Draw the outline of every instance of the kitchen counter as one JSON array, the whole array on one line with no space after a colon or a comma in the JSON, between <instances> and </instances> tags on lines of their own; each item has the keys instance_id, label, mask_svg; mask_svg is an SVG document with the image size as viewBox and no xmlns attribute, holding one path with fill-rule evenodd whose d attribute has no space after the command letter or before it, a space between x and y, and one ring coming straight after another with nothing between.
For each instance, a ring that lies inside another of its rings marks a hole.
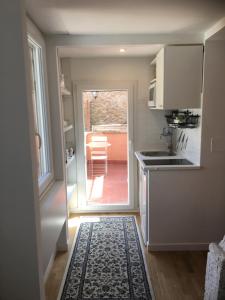
<instances>
[{"instance_id":1,"label":"kitchen counter","mask_svg":"<svg viewBox=\"0 0 225 300\"><path fill-rule=\"evenodd\" d=\"M139 162L142 168L147 171L150 170L150 171L167 170L175 170L200 169L200 165L192 163L193 164L171 164L170 160L175 160L178 162L179 159L185 160L186 158L180 155L169 156L145 156L140 153L144 151L137 151L136 150L135 155ZM168 166L167 164L163 164L156 165L158 164L152 165L146 165L144 162L144 160L164 160L168 161Z\"/></svg>"},{"instance_id":2,"label":"kitchen counter","mask_svg":"<svg viewBox=\"0 0 225 300\"><path fill-rule=\"evenodd\" d=\"M195 227L201 214L201 206L199 206L199 195L196 191L197 180L202 169L199 165L193 164L185 159L187 158L181 155L161 156L156 152L157 156L148 156L142 155L143 151L137 151L135 154L138 160L138 178L139 200L141 231L144 244L147 246L149 251L167 251L196 250L207 249L208 244L201 241L195 234ZM143 162L147 159L147 163ZM148 155L155 155L152 153ZM152 163L156 165L149 165Z\"/></svg>"}]
</instances>

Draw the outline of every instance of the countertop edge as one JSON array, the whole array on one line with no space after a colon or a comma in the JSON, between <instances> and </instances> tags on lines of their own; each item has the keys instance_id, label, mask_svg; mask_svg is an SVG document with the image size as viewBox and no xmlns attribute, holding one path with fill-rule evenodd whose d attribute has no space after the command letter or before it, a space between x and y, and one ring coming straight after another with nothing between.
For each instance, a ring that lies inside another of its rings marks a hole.
<instances>
[{"instance_id":1,"label":"countertop edge","mask_svg":"<svg viewBox=\"0 0 225 300\"><path fill-rule=\"evenodd\" d=\"M148 166L144 165L143 161L142 156L139 151L135 151L135 155L137 159L141 165L142 169L146 171L166 171L183 170L198 170L202 169L202 166L196 164L190 165L173 165L169 166L161 165L163 166L158 165L154 166ZM148 159L152 159L150 158L148 157ZM163 158L167 158L169 157L165 157ZM154 157L153 159L155 159Z\"/></svg>"}]
</instances>

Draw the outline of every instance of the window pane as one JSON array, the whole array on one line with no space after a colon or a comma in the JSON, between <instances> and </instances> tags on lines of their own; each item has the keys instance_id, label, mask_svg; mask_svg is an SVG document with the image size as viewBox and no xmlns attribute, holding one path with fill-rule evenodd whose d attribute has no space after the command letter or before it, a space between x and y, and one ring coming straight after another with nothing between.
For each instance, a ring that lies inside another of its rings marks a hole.
<instances>
[{"instance_id":1,"label":"window pane","mask_svg":"<svg viewBox=\"0 0 225 300\"><path fill-rule=\"evenodd\" d=\"M33 40L29 39L29 48L31 61L32 91L32 97L34 113L35 122L36 140L36 148L38 164L38 172L39 184L43 184L46 179L48 178L51 173L50 147L49 131L48 126L48 119L46 97L45 92L45 88L43 80L43 69L42 50L40 46L36 44Z\"/></svg>"}]
</instances>

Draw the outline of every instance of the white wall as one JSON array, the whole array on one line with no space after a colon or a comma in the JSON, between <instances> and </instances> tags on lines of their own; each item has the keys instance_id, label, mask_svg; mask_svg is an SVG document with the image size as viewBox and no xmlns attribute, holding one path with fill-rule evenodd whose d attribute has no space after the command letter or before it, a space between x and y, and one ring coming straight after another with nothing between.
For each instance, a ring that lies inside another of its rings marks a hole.
<instances>
[{"instance_id":1,"label":"white wall","mask_svg":"<svg viewBox=\"0 0 225 300\"><path fill-rule=\"evenodd\" d=\"M189 129L190 128L181 129L177 129L173 132L175 133L174 148L178 155L181 155L188 159L192 162L196 164L200 164L201 143L202 125L202 109L191 109L193 110L188 110L195 115L197 115L196 114L200 116L199 121L197 128ZM185 135L184 142L184 144L182 147L182 143L177 143L180 135L183 131L181 140L183 139L183 135ZM186 140L188 137L187 143L186 145ZM186 148L184 148L184 145L185 145ZM178 144L178 148L176 147Z\"/></svg>"},{"instance_id":2,"label":"white wall","mask_svg":"<svg viewBox=\"0 0 225 300\"><path fill-rule=\"evenodd\" d=\"M225 233L225 186L224 182L225 178L225 117L224 119L225 106L225 30L223 36L224 41L207 41L205 47L205 59L204 82L203 108L202 127L202 140L201 163L205 171L205 176L202 188L204 192L203 194L205 198L205 220L208 226L208 234L212 240L217 240L222 238ZM211 152L211 142L213 138L214 144Z\"/></svg>"},{"instance_id":3,"label":"white wall","mask_svg":"<svg viewBox=\"0 0 225 300\"><path fill-rule=\"evenodd\" d=\"M57 102L55 101L49 106L51 120L51 131L53 145L52 150L54 166L53 170L54 172L54 182L51 187L39 200L40 202L40 212L41 234L42 258L42 265L46 280L50 268L49 264L52 260L57 249L57 243L60 244L60 248L65 250L67 247L67 209L66 190L64 178L65 178L63 167L64 167L64 158L62 148L59 147L62 143L61 125L60 118L54 119L53 113L57 108L60 109L60 105L57 106ZM42 34L33 22L27 18L27 32L42 48L43 61L44 67L44 76L46 91L46 98L48 105L48 78L47 73L46 50L46 45L45 40ZM59 127L60 128L55 134L55 128ZM58 240L60 235L61 242Z\"/></svg>"},{"instance_id":4,"label":"white wall","mask_svg":"<svg viewBox=\"0 0 225 300\"><path fill-rule=\"evenodd\" d=\"M0 157L0 200L0 238L1 242L0 253L0 298L6 300L16 299L19 300L30 299L37 300L44 299L43 276L41 265L42 260L41 253L40 224L38 193L35 159L34 129L31 102L31 95L29 73L29 67L26 60L28 56L27 42L25 24L25 16L23 8L23 1L3 0L0 5L0 18L1 22L0 31L1 38L0 57L0 88L1 92L0 111L0 134L1 138Z\"/></svg>"},{"instance_id":5,"label":"white wall","mask_svg":"<svg viewBox=\"0 0 225 300\"><path fill-rule=\"evenodd\" d=\"M167 147L164 141L159 138L163 128L166 124L164 116L165 112L159 111L152 111L147 107L148 93L148 88L150 81L153 77L153 68L150 66L151 58L78 58L80 59L71 58L71 79L74 81L80 80L99 81L107 80L136 81L138 82L138 89L136 98L134 100L134 151L138 150L163 148ZM135 209L138 205L137 198L137 163L135 159L134 173L135 179Z\"/></svg>"},{"instance_id":6,"label":"white wall","mask_svg":"<svg viewBox=\"0 0 225 300\"><path fill-rule=\"evenodd\" d=\"M73 58L71 61L71 76L72 80L123 80L123 81L134 80L138 80L138 90L137 97L134 102L134 150L147 149L150 147L160 147L164 146L160 138L160 134L162 130L162 124L165 124L164 112L155 112L149 110L147 106L148 92L148 88L150 81L153 77L153 71L150 65L151 59L152 58L94 58L86 59L88 58L78 59Z\"/></svg>"}]
</instances>

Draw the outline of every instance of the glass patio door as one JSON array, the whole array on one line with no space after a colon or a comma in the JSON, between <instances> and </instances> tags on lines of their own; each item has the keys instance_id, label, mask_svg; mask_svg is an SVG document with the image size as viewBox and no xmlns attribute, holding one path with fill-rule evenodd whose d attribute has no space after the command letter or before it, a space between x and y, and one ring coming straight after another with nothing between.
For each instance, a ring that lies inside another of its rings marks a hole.
<instances>
[{"instance_id":1,"label":"glass patio door","mask_svg":"<svg viewBox=\"0 0 225 300\"><path fill-rule=\"evenodd\" d=\"M128 205L128 151L127 147L128 143L128 127L127 123L128 103L128 90L93 90L93 91L83 91L83 106L84 128L84 138L86 158L86 184L87 206L91 206Z\"/></svg>"},{"instance_id":2,"label":"glass patio door","mask_svg":"<svg viewBox=\"0 0 225 300\"><path fill-rule=\"evenodd\" d=\"M134 208L134 176L133 170L134 166L133 143L133 96L134 86L132 82L112 81L100 82L80 81L74 83L75 97L76 140L77 142L77 175L78 197L78 211L126 211Z\"/></svg>"}]
</instances>

